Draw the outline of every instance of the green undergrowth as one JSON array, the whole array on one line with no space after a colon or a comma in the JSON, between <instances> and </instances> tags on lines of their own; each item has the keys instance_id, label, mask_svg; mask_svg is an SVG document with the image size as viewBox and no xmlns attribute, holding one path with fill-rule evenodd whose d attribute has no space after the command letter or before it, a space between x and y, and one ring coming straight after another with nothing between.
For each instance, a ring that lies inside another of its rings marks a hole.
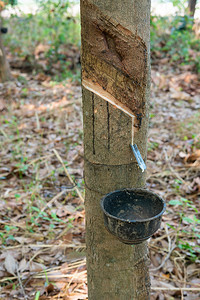
<instances>
[{"instance_id":1,"label":"green undergrowth","mask_svg":"<svg viewBox=\"0 0 200 300\"><path fill-rule=\"evenodd\" d=\"M57 1L50 0L46 1L39 1L39 8L35 14L26 14L21 11L19 15L14 13L8 18L4 20L5 26L8 26L8 32L4 37L4 41L5 45L13 55L23 61L25 66L31 68L36 72L44 72L53 76L56 81L62 80L68 77L80 77L80 72L76 70L79 68L77 58L80 47L80 20L79 16L73 16L71 12L72 1L68 0L62 1Z\"/></svg>"},{"instance_id":2,"label":"green undergrowth","mask_svg":"<svg viewBox=\"0 0 200 300\"><path fill-rule=\"evenodd\" d=\"M191 197L190 193L189 194L188 199L185 190L188 190L187 186L189 183L188 179L186 176L185 181L180 178L174 179L174 184L171 185L176 195L176 199L172 200L168 202L169 207L173 207L174 215L177 215L178 224L179 225L175 226L168 224L176 233L176 243L179 248L187 255L187 259L193 262L198 261L199 263L200 248L199 246L200 232L199 203L198 198L195 200L196 197ZM177 138L182 146L180 150L186 159L186 155L191 155L196 152L200 147L200 112L198 111L191 117L185 119L176 123L175 127L175 131ZM191 168L184 164L185 168L185 172L182 174L186 175L190 173L190 177L194 180L198 177L197 173L198 171L197 167ZM190 188L192 188L192 182L190 182ZM192 157L190 162L193 162ZM191 193L196 193L191 190ZM196 157L193 159L197 159L197 155Z\"/></svg>"},{"instance_id":3,"label":"green undergrowth","mask_svg":"<svg viewBox=\"0 0 200 300\"><path fill-rule=\"evenodd\" d=\"M196 112L192 117L188 118L183 121L179 122L176 126L176 133L179 139L180 139L184 141L188 141L190 144L192 148L200 149L200 121L199 123L200 117L200 112Z\"/></svg>"},{"instance_id":4,"label":"green undergrowth","mask_svg":"<svg viewBox=\"0 0 200 300\"><path fill-rule=\"evenodd\" d=\"M67 78L75 78L75 80L80 80L80 61L78 57L80 49L80 16L72 16L71 9L73 2L69 0L61 1L47 0L49 1L39 1L39 8L36 14L25 14L21 12L20 15L14 14L4 21L6 27L8 25L8 32L4 37L5 44L13 54L22 60L31 67L34 71L39 72L44 71L52 76L56 82ZM199 53L200 45L200 41L195 34L193 28L193 20L187 16L164 17L151 15L151 51L152 61L157 58L168 58L171 63L182 65L191 65L195 72L200 72L200 57ZM43 52L41 62L41 54L38 59L38 46L40 45ZM78 52L77 56L74 52Z\"/></svg>"},{"instance_id":5,"label":"green undergrowth","mask_svg":"<svg viewBox=\"0 0 200 300\"><path fill-rule=\"evenodd\" d=\"M200 250L197 240L199 240L200 236L200 232L199 228L200 222L198 210L196 204L192 201L182 197L178 199L169 201L168 205L174 207L175 212L179 217L179 223L178 227L168 224L170 228L172 228L176 233L176 244L182 251L186 253L189 260L193 262L199 260ZM181 184L181 182L178 183Z\"/></svg>"},{"instance_id":6,"label":"green undergrowth","mask_svg":"<svg viewBox=\"0 0 200 300\"><path fill-rule=\"evenodd\" d=\"M191 65L196 72L200 72L200 57L199 52L200 46L200 42L199 38L195 34L193 27L193 21L190 17L186 16L165 17L157 16L151 16L151 46L152 58L168 58L170 62L182 65Z\"/></svg>"}]
</instances>

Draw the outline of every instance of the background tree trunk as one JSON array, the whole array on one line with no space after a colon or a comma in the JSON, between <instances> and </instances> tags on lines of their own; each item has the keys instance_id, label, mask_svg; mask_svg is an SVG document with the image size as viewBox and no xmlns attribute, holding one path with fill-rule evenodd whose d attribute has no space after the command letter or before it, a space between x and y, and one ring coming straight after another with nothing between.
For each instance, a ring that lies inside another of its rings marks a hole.
<instances>
[{"instance_id":1,"label":"background tree trunk","mask_svg":"<svg viewBox=\"0 0 200 300\"><path fill-rule=\"evenodd\" d=\"M146 150L148 119L148 104L150 85L150 60L149 56L150 34L150 0L120 0L116 1L110 0L81 0L82 50L83 113L84 129L85 177L86 198L85 202L86 216L86 233L87 255L88 285L89 299L94 300L136 299L141 300L149 299L150 280L148 268L149 264L147 243L131 246L123 244L106 231L103 222L103 217L100 207L100 198L108 192L122 188L145 187L145 173L141 172L130 148L131 140L136 143L145 161L146 158ZM132 123L131 114L135 117Z\"/></svg>"},{"instance_id":2,"label":"background tree trunk","mask_svg":"<svg viewBox=\"0 0 200 300\"><path fill-rule=\"evenodd\" d=\"M192 17L194 17L195 11L197 0L188 0L188 7L189 15Z\"/></svg>"},{"instance_id":3,"label":"background tree trunk","mask_svg":"<svg viewBox=\"0 0 200 300\"><path fill-rule=\"evenodd\" d=\"M6 59L5 51L4 48L3 44L1 30L0 33L0 82L3 82L11 80L12 78L9 65ZM1 21L0 23L0 29L1 27Z\"/></svg>"}]
</instances>

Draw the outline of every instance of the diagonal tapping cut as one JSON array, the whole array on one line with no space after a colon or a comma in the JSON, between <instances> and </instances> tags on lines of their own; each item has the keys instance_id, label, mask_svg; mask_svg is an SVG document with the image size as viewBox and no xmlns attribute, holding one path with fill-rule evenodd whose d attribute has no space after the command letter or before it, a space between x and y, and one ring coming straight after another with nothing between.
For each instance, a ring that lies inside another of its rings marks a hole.
<instances>
[{"instance_id":1,"label":"diagonal tapping cut","mask_svg":"<svg viewBox=\"0 0 200 300\"><path fill-rule=\"evenodd\" d=\"M116 99L110 94L103 89L100 85L96 83L97 84L94 83L90 80L86 80L82 79L82 84L85 88L91 92L92 92L92 96L93 114L93 154L95 154L95 147L94 143L95 138L94 129L94 120L95 116L94 109L94 94L101 97L103 99L109 103L110 103L115 107L122 111L130 117L131 117L132 121L131 138L131 144L133 145L134 136L135 126L134 122L135 118L135 117L132 111L127 107ZM108 128L109 126L109 120L108 122ZM109 143L108 146L109 147L110 147Z\"/></svg>"},{"instance_id":2,"label":"diagonal tapping cut","mask_svg":"<svg viewBox=\"0 0 200 300\"><path fill-rule=\"evenodd\" d=\"M92 80L86 79L82 79L82 85L87 89L98 96L99 96L103 99L119 109L131 117L134 118L134 115L132 111L127 107L115 98L109 93L102 88L98 83L94 83Z\"/></svg>"},{"instance_id":3,"label":"diagonal tapping cut","mask_svg":"<svg viewBox=\"0 0 200 300\"><path fill-rule=\"evenodd\" d=\"M145 106L145 91L147 84L147 50L145 42L141 38L124 27L111 18L102 13L95 5L85 0L82 9L82 36L82 83L84 87L99 96L130 116L131 118L135 117L134 122L135 129L140 129L142 120L144 116ZM90 31L90 35L86 34Z\"/></svg>"}]
</instances>

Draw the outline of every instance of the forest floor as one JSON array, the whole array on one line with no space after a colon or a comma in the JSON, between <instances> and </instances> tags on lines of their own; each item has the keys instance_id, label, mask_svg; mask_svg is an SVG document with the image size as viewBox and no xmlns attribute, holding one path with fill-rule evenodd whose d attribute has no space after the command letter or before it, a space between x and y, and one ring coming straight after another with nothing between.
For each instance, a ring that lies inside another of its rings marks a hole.
<instances>
[{"instance_id":1,"label":"forest floor","mask_svg":"<svg viewBox=\"0 0 200 300\"><path fill-rule=\"evenodd\" d=\"M41 73L35 76L16 70L12 72L15 80L11 82L0 84L0 234L1 241L0 258L0 299L87 299L84 215L83 144L81 101L81 87L70 82L60 83L51 82L51 78ZM147 177L147 187L162 196L167 201L167 207L160 230L149 241L151 263L150 270L152 284L151 300L180 299L189 300L200 299L200 201L200 87L197 75L191 72L189 67L178 67L169 65L165 59L152 64L152 90L150 110L150 125L148 142Z\"/></svg>"}]
</instances>

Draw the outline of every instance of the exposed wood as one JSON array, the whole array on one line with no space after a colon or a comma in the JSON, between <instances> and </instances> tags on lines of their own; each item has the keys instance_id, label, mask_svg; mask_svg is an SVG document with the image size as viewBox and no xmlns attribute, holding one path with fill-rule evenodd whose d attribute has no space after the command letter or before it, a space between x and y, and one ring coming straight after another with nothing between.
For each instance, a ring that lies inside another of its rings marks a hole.
<instances>
[{"instance_id":1,"label":"exposed wood","mask_svg":"<svg viewBox=\"0 0 200 300\"><path fill-rule=\"evenodd\" d=\"M107 101L119 109L124 112L131 117L135 118L134 117L134 115L132 111L127 107L115 98L109 93L106 91L97 83L92 82L92 80L83 78L82 81L82 85L88 90L92 92L98 96L99 96L103 99Z\"/></svg>"},{"instance_id":2,"label":"exposed wood","mask_svg":"<svg viewBox=\"0 0 200 300\"><path fill-rule=\"evenodd\" d=\"M130 148L130 144L132 141L132 133L133 129L131 117L103 99L95 94L84 88L83 91L83 99L84 121L83 127L84 129L84 155L87 160L96 164L103 164L116 165L129 164L136 161ZM134 143L137 144L143 159L146 159L146 141L148 122L148 117L146 116L142 121L140 129L135 128L134 137Z\"/></svg>"}]
</instances>

